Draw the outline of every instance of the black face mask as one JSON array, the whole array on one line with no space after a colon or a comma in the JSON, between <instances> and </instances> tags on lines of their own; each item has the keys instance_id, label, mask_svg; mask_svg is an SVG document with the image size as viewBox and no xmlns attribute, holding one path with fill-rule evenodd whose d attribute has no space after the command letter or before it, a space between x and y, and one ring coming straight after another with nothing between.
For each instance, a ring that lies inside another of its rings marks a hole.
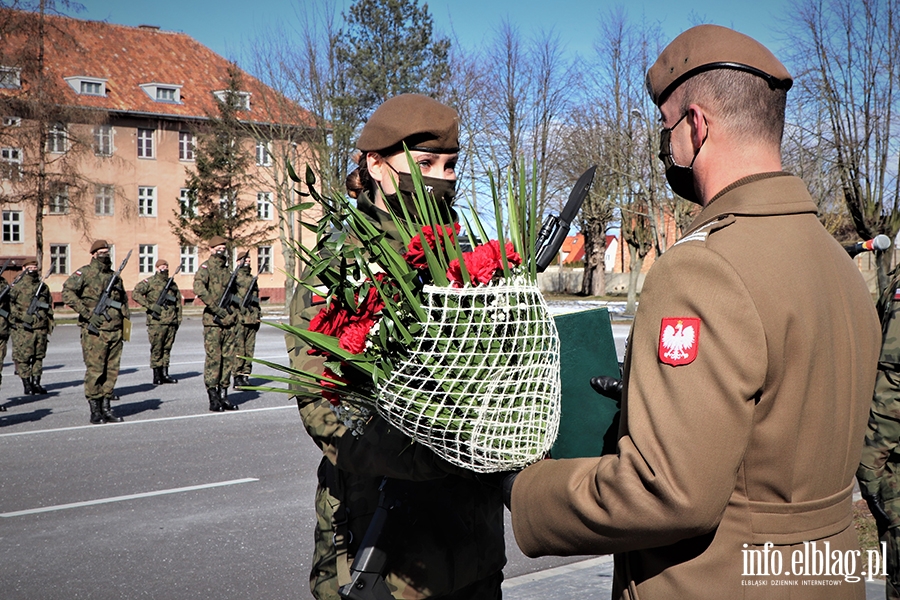
<instances>
[{"instance_id":1,"label":"black face mask","mask_svg":"<svg viewBox=\"0 0 900 600\"><path fill-rule=\"evenodd\" d=\"M169 275L169 272L167 268L166 270L164 270L158 271L158 272L162 278L168 279Z\"/></svg>"},{"instance_id":2,"label":"black face mask","mask_svg":"<svg viewBox=\"0 0 900 600\"><path fill-rule=\"evenodd\" d=\"M110 268L112 264L112 260L109 255L97 256L96 259L103 267Z\"/></svg>"},{"instance_id":3,"label":"black face mask","mask_svg":"<svg viewBox=\"0 0 900 600\"><path fill-rule=\"evenodd\" d=\"M36 271L28 271L27 276L33 280L37 280L40 274Z\"/></svg>"},{"instance_id":4,"label":"black face mask","mask_svg":"<svg viewBox=\"0 0 900 600\"><path fill-rule=\"evenodd\" d=\"M456 191L455 186L457 181L444 179L422 176L425 191L434 197L442 221L446 223L450 221L453 215L452 208L455 198ZM408 212L412 215L417 214L415 207L415 186L411 174L398 172L394 167L386 163L397 175L396 184L400 194L384 194L386 202L393 213L402 217L403 213L399 198L401 195Z\"/></svg>"},{"instance_id":5,"label":"black face mask","mask_svg":"<svg viewBox=\"0 0 900 600\"><path fill-rule=\"evenodd\" d=\"M700 147L696 150L689 166L678 165L674 160L671 145L671 132L687 117L688 111L671 127L662 129L660 133L660 151L658 156L664 164L666 178L672 191L679 196L689 201L700 204L700 200L695 189L693 173L693 165L700 150L708 137L708 128Z\"/></svg>"}]
</instances>

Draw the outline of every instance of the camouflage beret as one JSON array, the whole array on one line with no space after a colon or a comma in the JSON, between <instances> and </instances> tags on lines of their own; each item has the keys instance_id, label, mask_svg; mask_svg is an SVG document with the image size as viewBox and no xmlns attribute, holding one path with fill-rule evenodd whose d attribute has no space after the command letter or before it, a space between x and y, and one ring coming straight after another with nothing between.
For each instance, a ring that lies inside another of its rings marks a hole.
<instances>
[{"instance_id":1,"label":"camouflage beret","mask_svg":"<svg viewBox=\"0 0 900 600\"><path fill-rule=\"evenodd\" d=\"M661 106L673 91L686 80L700 73L717 69L734 69L754 74L766 80L771 88L789 90L793 81L785 66L764 46L752 38L731 29L715 25L700 25L687 30L675 38L662 52L655 63L647 72L646 81L647 90L656 105Z\"/></svg>"},{"instance_id":2,"label":"camouflage beret","mask_svg":"<svg viewBox=\"0 0 900 600\"><path fill-rule=\"evenodd\" d=\"M161 266L168 266L168 264L167 260L161 258L156 261L155 266L157 268Z\"/></svg>"},{"instance_id":3,"label":"camouflage beret","mask_svg":"<svg viewBox=\"0 0 900 600\"><path fill-rule=\"evenodd\" d=\"M100 239L95 241L94 241L90 249L90 253L92 254L102 249L109 249L109 246L106 240Z\"/></svg>"},{"instance_id":4,"label":"camouflage beret","mask_svg":"<svg viewBox=\"0 0 900 600\"><path fill-rule=\"evenodd\" d=\"M216 235L212 237L208 240L209 247L213 247L221 245L227 245L227 241L224 237Z\"/></svg>"},{"instance_id":5,"label":"camouflage beret","mask_svg":"<svg viewBox=\"0 0 900 600\"><path fill-rule=\"evenodd\" d=\"M404 141L410 149L442 153L454 153L459 151L459 118L455 110L427 96L416 94L403 94L389 99L377 108L364 126L356 146L362 152L376 152L396 148Z\"/></svg>"},{"instance_id":6,"label":"camouflage beret","mask_svg":"<svg viewBox=\"0 0 900 600\"><path fill-rule=\"evenodd\" d=\"M25 267L32 266L37 267L38 265L36 259L28 259L22 264L23 268Z\"/></svg>"}]
</instances>

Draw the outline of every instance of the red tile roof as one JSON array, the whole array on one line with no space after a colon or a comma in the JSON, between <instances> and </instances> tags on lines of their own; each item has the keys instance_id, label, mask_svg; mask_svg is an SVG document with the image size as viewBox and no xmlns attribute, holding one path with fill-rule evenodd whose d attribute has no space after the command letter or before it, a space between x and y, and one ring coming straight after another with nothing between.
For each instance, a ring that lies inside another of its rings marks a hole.
<instances>
[{"instance_id":1,"label":"red tile roof","mask_svg":"<svg viewBox=\"0 0 900 600\"><path fill-rule=\"evenodd\" d=\"M170 115L187 118L202 118L217 112L213 91L227 89L229 61L215 53L186 34L164 31L149 26L135 27L46 15L45 64L52 79L55 94L59 95L60 103L122 112ZM287 103L290 108L271 108L276 102L263 100L277 96L273 90L255 78L242 72L242 89L250 93L251 111L242 115L243 119L266 123L271 122L312 125L310 114L293 103ZM77 76L106 79L107 93L106 97L78 94L64 79ZM181 103L155 101L139 85L150 83L180 86ZM22 34L3 35L1 52L4 66L16 66L14 53L27 47L27 43ZM3 10L2 20L37 19L37 13ZM23 69L22 76L23 89L26 93L30 90L27 74Z\"/></svg>"},{"instance_id":2,"label":"red tile roof","mask_svg":"<svg viewBox=\"0 0 900 600\"><path fill-rule=\"evenodd\" d=\"M562 252L568 253L563 261L563 264L567 264L583 260L585 255L584 242L584 236L580 233L574 236L570 236L566 237L561 248Z\"/></svg>"}]
</instances>

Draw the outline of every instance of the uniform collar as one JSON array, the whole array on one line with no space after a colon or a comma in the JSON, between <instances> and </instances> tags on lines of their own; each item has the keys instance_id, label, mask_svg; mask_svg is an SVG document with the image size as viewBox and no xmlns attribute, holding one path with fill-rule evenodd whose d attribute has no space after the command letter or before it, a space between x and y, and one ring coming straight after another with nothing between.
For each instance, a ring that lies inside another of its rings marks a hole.
<instances>
[{"instance_id":1,"label":"uniform collar","mask_svg":"<svg viewBox=\"0 0 900 600\"><path fill-rule=\"evenodd\" d=\"M803 180L786 172L773 172L748 176L733 183L717 194L698 215L687 230L686 235L705 225L726 215L759 216L768 216L810 213L817 214L817 208L811 197Z\"/></svg>"}]
</instances>

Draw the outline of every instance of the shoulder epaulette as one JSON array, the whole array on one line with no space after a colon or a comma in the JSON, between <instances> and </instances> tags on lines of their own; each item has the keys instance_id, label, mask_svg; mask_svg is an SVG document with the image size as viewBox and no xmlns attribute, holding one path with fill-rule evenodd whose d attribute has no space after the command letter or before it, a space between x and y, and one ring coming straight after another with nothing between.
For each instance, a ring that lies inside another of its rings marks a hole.
<instances>
[{"instance_id":1,"label":"shoulder epaulette","mask_svg":"<svg viewBox=\"0 0 900 600\"><path fill-rule=\"evenodd\" d=\"M705 242L710 233L721 229L731 224L735 221L734 215L724 215L717 219L700 227L675 243L673 247L682 243L696 241Z\"/></svg>"}]
</instances>

